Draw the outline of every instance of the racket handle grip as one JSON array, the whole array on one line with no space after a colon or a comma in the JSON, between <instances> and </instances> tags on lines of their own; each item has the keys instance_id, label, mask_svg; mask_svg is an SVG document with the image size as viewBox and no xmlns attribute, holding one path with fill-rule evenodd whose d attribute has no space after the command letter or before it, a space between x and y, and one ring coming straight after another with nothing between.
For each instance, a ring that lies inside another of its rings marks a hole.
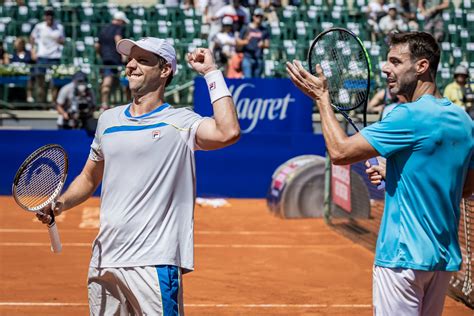
<instances>
[{"instance_id":1,"label":"racket handle grip","mask_svg":"<svg viewBox=\"0 0 474 316\"><path fill-rule=\"evenodd\" d=\"M374 157L369 159L369 162L371 166L374 165L379 165L378 160ZM382 190L385 189L385 181L383 180L381 180L381 182L377 187L378 190Z\"/></svg>"},{"instance_id":2,"label":"racket handle grip","mask_svg":"<svg viewBox=\"0 0 474 316\"><path fill-rule=\"evenodd\" d=\"M51 245L51 250L55 253L59 253L62 251L62 247L58 231L57 226L55 221L53 219L53 221L49 226L48 224L48 229Z\"/></svg>"}]
</instances>

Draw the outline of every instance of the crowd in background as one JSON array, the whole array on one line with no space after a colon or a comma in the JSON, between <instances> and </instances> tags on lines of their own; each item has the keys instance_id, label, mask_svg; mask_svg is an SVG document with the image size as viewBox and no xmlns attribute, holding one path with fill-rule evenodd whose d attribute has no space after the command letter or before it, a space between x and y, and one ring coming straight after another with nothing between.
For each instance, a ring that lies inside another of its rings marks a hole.
<instances>
[{"instance_id":1,"label":"crowd in background","mask_svg":"<svg viewBox=\"0 0 474 316\"><path fill-rule=\"evenodd\" d=\"M205 35L219 65L227 78L254 78L263 77L265 73L264 52L270 45L270 23L278 22L277 8L293 5L299 5L301 0L203 0L198 3L188 0L183 3L178 0L166 0L164 5L171 6L193 7L202 12L203 24L208 26ZM62 98L58 99L59 87L45 83L45 75L47 68L60 63L65 38L64 27L55 17L55 11L51 8L44 10L44 20L34 26L29 39L18 37L14 44L14 53L10 55L4 51L3 43L0 42L0 64L24 64L33 65L25 94L26 101L39 103L52 102L57 106L60 117L58 125L64 127L78 126L70 123L70 115L68 109L74 108L76 89L69 87L68 93L61 94ZM369 0L365 13L373 39L382 41L390 32L402 31L423 30L432 33L440 43L444 37L444 30L442 12L449 8L449 0L421 0L417 1L403 0L388 1L384 0ZM126 60L115 51L115 44L124 37L124 26L131 22L123 11L115 11L111 23L102 27L95 43L96 53L102 65L100 95L90 106L103 109L107 109L113 89L121 88L119 82L119 67L125 65ZM469 82L468 69L462 70L458 66L452 84L446 88L445 96L466 109L471 109L472 86ZM380 98L380 93L374 96L374 105L378 99L385 104L393 101L386 97ZM369 106L369 111L378 112L377 106ZM418 21L420 15L424 21L422 29ZM461 76L465 76L466 80L457 80ZM72 84L77 86L77 82L73 80ZM51 89L48 100L48 88ZM64 95L70 96L70 101Z\"/></svg>"}]
</instances>

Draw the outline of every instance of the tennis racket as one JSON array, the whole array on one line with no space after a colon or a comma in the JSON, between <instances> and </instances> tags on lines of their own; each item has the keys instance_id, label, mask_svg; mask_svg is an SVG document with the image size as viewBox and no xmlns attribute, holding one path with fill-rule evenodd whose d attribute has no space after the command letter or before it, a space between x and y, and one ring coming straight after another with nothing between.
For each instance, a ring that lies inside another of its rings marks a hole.
<instances>
[{"instance_id":1,"label":"tennis racket","mask_svg":"<svg viewBox=\"0 0 474 316\"><path fill-rule=\"evenodd\" d=\"M327 80L331 103L334 109L341 114L354 129L359 133L359 129L346 112L362 107L364 128L367 124L366 115L367 104L370 91L371 67L370 60L367 52L361 41L355 34L348 30L343 28L330 28L319 34L313 41L308 53L308 64L312 75L316 75L316 64L320 65ZM375 157L368 160L371 165L379 165ZM385 182L383 181L377 188L380 190L385 187Z\"/></svg>"},{"instance_id":2,"label":"tennis racket","mask_svg":"<svg viewBox=\"0 0 474 316\"><path fill-rule=\"evenodd\" d=\"M38 149L28 156L19 168L14 179L12 189L14 199L18 205L27 211L43 214L42 210L50 204L53 208L56 200L61 192L67 176L68 166L68 157L65 151L61 146L54 144L49 144ZM51 212L51 220L48 226L51 248L54 253L60 253L62 248L53 212Z\"/></svg>"},{"instance_id":3,"label":"tennis racket","mask_svg":"<svg viewBox=\"0 0 474 316\"><path fill-rule=\"evenodd\" d=\"M462 267L462 270L457 273L456 276L462 276L462 272L464 272L462 283L462 292L468 299L473 291L472 260L471 239L473 234L471 228L471 224L473 217L473 211L471 207L473 202L472 199L462 199L461 204L461 210L463 222L463 228L462 235L459 231L460 236L459 237L462 255L464 263Z\"/></svg>"}]
</instances>

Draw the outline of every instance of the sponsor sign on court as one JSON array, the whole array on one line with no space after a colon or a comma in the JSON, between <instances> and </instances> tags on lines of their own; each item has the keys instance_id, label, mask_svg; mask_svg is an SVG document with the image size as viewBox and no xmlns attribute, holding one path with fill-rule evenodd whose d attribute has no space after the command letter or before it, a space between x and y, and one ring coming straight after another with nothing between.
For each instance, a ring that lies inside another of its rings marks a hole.
<instances>
[{"instance_id":1,"label":"sponsor sign on court","mask_svg":"<svg viewBox=\"0 0 474 316\"><path fill-rule=\"evenodd\" d=\"M280 133L284 134L293 133L312 133L312 112L313 104L312 100L295 87L293 83L288 79L260 79L227 79L226 81L235 103L241 129L241 133ZM213 116L208 89L204 79L200 77L195 79L194 106L194 110L198 113L204 116Z\"/></svg>"},{"instance_id":2,"label":"sponsor sign on court","mask_svg":"<svg viewBox=\"0 0 474 316\"><path fill-rule=\"evenodd\" d=\"M351 204L351 187L350 176L351 170L350 165L332 165L331 180L331 189L332 199L333 203L341 207L341 208L349 213L352 211Z\"/></svg>"}]
</instances>

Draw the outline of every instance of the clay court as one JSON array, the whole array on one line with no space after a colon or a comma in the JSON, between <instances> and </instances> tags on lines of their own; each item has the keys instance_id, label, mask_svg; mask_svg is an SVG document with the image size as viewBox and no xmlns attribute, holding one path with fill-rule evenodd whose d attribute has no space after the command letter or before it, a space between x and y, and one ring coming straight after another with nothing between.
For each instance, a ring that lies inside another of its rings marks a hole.
<instances>
[{"instance_id":1,"label":"clay court","mask_svg":"<svg viewBox=\"0 0 474 316\"><path fill-rule=\"evenodd\" d=\"M197 206L195 213L195 271L184 276L185 302L185 313L189 315L372 315L371 298L371 272L373 253L339 234L325 224L322 219L285 220L272 216L267 209L265 200L230 199L230 207L213 208ZM2 196L0 200L1 225L0 234L1 264L0 315L88 315L86 280L91 244L97 232L99 200L95 198L59 217L58 223L63 244L63 254L55 255L50 252L47 230L37 222L33 215L19 209L11 197ZM472 310L448 297L443 315L472 315Z\"/></svg>"}]
</instances>

